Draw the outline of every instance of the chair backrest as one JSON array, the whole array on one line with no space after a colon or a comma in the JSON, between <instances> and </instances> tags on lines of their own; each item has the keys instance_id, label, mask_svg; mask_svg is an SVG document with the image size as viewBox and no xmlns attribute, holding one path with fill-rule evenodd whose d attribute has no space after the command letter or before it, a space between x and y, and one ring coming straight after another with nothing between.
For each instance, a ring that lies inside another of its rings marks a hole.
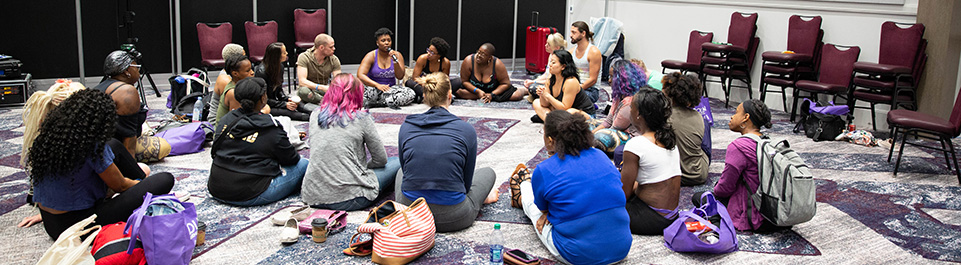
<instances>
[{"instance_id":1,"label":"chair backrest","mask_svg":"<svg viewBox=\"0 0 961 265\"><path fill-rule=\"evenodd\" d=\"M954 127L955 131L952 137L957 137L961 132L961 93L959 93L956 99L952 112L950 116L949 121Z\"/></svg>"},{"instance_id":2,"label":"chair backrest","mask_svg":"<svg viewBox=\"0 0 961 265\"><path fill-rule=\"evenodd\" d=\"M696 30L692 30L690 34L687 58L687 62L699 65L701 60L702 54L701 44L713 41L713 32L704 32Z\"/></svg>"},{"instance_id":3,"label":"chair backrest","mask_svg":"<svg viewBox=\"0 0 961 265\"><path fill-rule=\"evenodd\" d=\"M757 50L759 45L759 41L760 41L759 37L753 37L748 47L747 54L748 63L747 68L749 70L752 68L754 59L755 59Z\"/></svg>"},{"instance_id":4,"label":"chair backrest","mask_svg":"<svg viewBox=\"0 0 961 265\"><path fill-rule=\"evenodd\" d=\"M822 18L819 16L808 16L792 15L789 20L788 38L787 49L798 54L804 54L814 56L818 45L820 41L820 29Z\"/></svg>"},{"instance_id":5,"label":"chair backrest","mask_svg":"<svg viewBox=\"0 0 961 265\"><path fill-rule=\"evenodd\" d=\"M201 56L203 60L218 59L222 59L222 48L232 41L232 25L228 21L223 23L197 23L196 25L201 52Z\"/></svg>"},{"instance_id":6,"label":"chair backrest","mask_svg":"<svg viewBox=\"0 0 961 265\"><path fill-rule=\"evenodd\" d=\"M294 19L295 41L298 42L308 42L313 43L315 37L319 34L327 32L327 13L326 9L303 9L299 8L294 10Z\"/></svg>"},{"instance_id":7,"label":"chair backrest","mask_svg":"<svg viewBox=\"0 0 961 265\"><path fill-rule=\"evenodd\" d=\"M821 57L819 73L819 82L847 87L849 86L852 79L853 65L859 58L860 48L857 46L845 46L830 44L824 44L821 50Z\"/></svg>"},{"instance_id":8,"label":"chair backrest","mask_svg":"<svg viewBox=\"0 0 961 265\"><path fill-rule=\"evenodd\" d=\"M731 22L729 28L727 42L735 46L748 49L751 42L755 35L757 27L756 24L758 17L757 13L749 13L733 12L731 18Z\"/></svg>"},{"instance_id":9,"label":"chair backrest","mask_svg":"<svg viewBox=\"0 0 961 265\"><path fill-rule=\"evenodd\" d=\"M896 22L888 21L883 23L881 27L879 63L881 64L894 65L906 67L913 69L917 59L919 49L922 43L922 39L925 28L923 24L901 24L903 25L912 25L906 28L902 28Z\"/></svg>"},{"instance_id":10,"label":"chair backrest","mask_svg":"<svg viewBox=\"0 0 961 265\"><path fill-rule=\"evenodd\" d=\"M920 47L918 51L913 69L912 74L913 87L917 88L923 73L927 59L926 51L927 41L922 38Z\"/></svg>"},{"instance_id":11,"label":"chair backrest","mask_svg":"<svg viewBox=\"0 0 961 265\"><path fill-rule=\"evenodd\" d=\"M262 60L265 54L265 50L268 45L277 41L278 37L278 23L274 21L258 22L247 21L244 25L247 37L247 41L250 57L254 62L258 62Z\"/></svg>"}]
</instances>

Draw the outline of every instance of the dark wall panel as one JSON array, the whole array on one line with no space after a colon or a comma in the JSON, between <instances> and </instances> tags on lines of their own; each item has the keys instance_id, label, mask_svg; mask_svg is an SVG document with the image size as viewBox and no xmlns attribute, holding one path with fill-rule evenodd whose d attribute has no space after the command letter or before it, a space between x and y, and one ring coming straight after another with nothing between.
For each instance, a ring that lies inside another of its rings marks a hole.
<instances>
[{"instance_id":1,"label":"dark wall panel","mask_svg":"<svg viewBox=\"0 0 961 265\"><path fill-rule=\"evenodd\" d=\"M331 32L336 44L336 53L342 64L359 64L365 54L376 48L375 41L373 35L378 28L385 27L393 30L395 22L395 12L394 1L374 0L355 0L351 1L333 1L330 14L331 18Z\"/></svg>"},{"instance_id":2,"label":"dark wall panel","mask_svg":"<svg viewBox=\"0 0 961 265\"><path fill-rule=\"evenodd\" d=\"M410 33L410 20L411 22L410 9L411 5L410 0L398 0L397 16L397 27L393 41L394 41L394 48L403 54L406 61L405 64L409 66L412 59L416 59L415 55L410 55L410 41L412 37Z\"/></svg>"},{"instance_id":3,"label":"dark wall panel","mask_svg":"<svg viewBox=\"0 0 961 265\"><path fill-rule=\"evenodd\" d=\"M460 45L462 52L461 56L466 56L476 51L480 45L486 42L492 43L496 49L495 56L502 58L510 58L512 54L512 50L513 41L512 37L513 27L513 18L514 0L463 0L462 15L462 32Z\"/></svg>"},{"instance_id":4,"label":"dark wall panel","mask_svg":"<svg viewBox=\"0 0 961 265\"><path fill-rule=\"evenodd\" d=\"M53 0L49 1L0 1L0 9L9 23L2 31L4 41L0 41L0 53L11 55L23 62L23 72L33 74L33 78L44 78L75 77L79 76L79 70L76 27L75 2L67 0Z\"/></svg>"},{"instance_id":5,"label":"dark wall panel","mask_svg":"<svg viewBox=\"0 0 961 265\"><path fill-rule=\"evenodd\" d=\"M457 40L457 1L441 0L415 0L414 35L414 55L407 55L414 59L421 54L425 53L431 38L436 37L440 37L446 40L450 46L447 56L448 59L456 61L463 58L457 58L456 52L458 43Z\"/></svg>"},{"instance_id":6,"label":"dark wall panel","mask_svg":"<svg viewBox=\"0 0 961 265\"><path fill-rule=\"evenodd\" d=\"M102 75L104 59L111 51L119 49L122 43L127 43L127 37L134 37L139 40L136 44L137 50L142 53L143 57L140 63L152 73L167 73L171 71L170 11L167 1L131 1L129 6L123 1L86 1L81 4L85 73L88 77ZM123 21L121 17L126 10L134 11L135 15L129 33L127 28L117 28Z\"/></svg>"},{"instance_id":7,"label":"dark wall panel","mask_svg":"<svg viewBox=\"0 0 961 265\"><path fill-rule=\"evenodd\" d=\"M181 1L181 45L182 51L183 69L188 69L191 67L200 67L201 58L198 37L196 28L196 24L201 22L210 23L230 22L232 25L232 42L242 45L247 49L246 35L244 29L244 22L253 20L253 4L251 0L232 1L224 0L209 0L207 1Z\"/></svg>"},{"instance_id":8,"label":"dark wall panel","mask_svg":"<svg viewBox=\"0 0 961 265\"><path fill-rule=\"evenodd\" d=\"M290 60L295 61L297 56L294 53L295 34L294 23L294 10L298 8L309 9L327 9L327 1L309 0L289 0L287 1L258 1L258 20L263 21L272 20L278 22L278 41L285 43L289 53Z\"/></svg>"},{"instance_id":9,"label":"dark wall panel","mask_svg":"<svg viewBox=\"0 0 961 265\"><path fill-rule=\"evenodd\" d=\"M522 58L526 57L526 28L531 25L532 11L539 11L539 26L544 27L554 27L569 40L569 25L565 25L565 8L563 4L559 5L550 0L520 0L518 3L518 25L520 29L517 34L517 57ZM541 46L539 49L543 49Z\"/></svg>"}]
</instances>

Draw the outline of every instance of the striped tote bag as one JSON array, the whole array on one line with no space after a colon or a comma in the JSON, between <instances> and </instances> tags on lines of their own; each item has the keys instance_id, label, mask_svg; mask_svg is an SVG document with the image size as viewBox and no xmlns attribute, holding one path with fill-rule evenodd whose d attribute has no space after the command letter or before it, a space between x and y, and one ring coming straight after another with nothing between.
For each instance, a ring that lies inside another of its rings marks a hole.
<instances>
[{"instance_id":1,"label":"striped tote bag","mask_svg":"<svg viewBox=\"0 0 961 265\"><path fill-rule=\"evenodd\" d=\"M424 198L418 198L409 207L394 201L387 201L370 211L368 219L376 221L363 224L358 228L358 233L371 233L374 241L372 259L373 263L389 265L409 263L430 250L434 246L436 229L433 216ZM378 209L391 207L395 209L392 213L383 217L377 216Z\"/></svg>"}]
</instances>

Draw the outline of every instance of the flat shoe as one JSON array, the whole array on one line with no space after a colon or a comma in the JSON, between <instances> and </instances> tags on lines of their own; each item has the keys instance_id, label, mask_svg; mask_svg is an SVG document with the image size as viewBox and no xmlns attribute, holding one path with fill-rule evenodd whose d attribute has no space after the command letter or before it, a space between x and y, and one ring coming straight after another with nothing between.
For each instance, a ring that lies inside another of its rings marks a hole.
<instances>
[{"instance_id":1,"label":"flat shoe","mask_svg":"<svg viewBox=\"0 0 961 265\"><path fill-rule=\"evenodd\" d=\"M280 226L286 224L287 220L292 218L299 222L309 217L312 212L308 206L297 206L292 209L286 209L282 210L276 214L271 218L271 222L275 225Z\"/></svg>"},{"instance_id":2,"label":"flat shoe","mask_svg":"<svg viewBox=\"0 0 961 265\"><path fill-rule=\"evenodd\" d=\"M520 200L521 198L520 185L522 182L530 179L529 171L524 164L518 164L511 176L509 180L509 185L511 193L511 207L518 208L522 208Z\"/></svg>"},{"instance_id":3,"label":"flat shoe","mask_svg":"<svg viewBox=\"0 0 961 265\"><path fill-rule=\"evenodd\" d=\"M290 244L295 243L299 240L300 232L298 226L298 221L292 218L287 220L285 225L283 229L280 234L280 239L279 241L283 244Z\"/></svg>"},{"instance_id":4,"label":"flat shoe","mask_svg":"<svg viewBox=\"0 0 961 265\"><path fill-rule=\"evenodd\" d=\"M373 251L373 240L371 239L364 241L354 242L355 240L360 234L355 234L351 239L351 243L349 247L343 250L343 254L351 256L366 256L370 255Z\"/></svg>"}]
</instances>

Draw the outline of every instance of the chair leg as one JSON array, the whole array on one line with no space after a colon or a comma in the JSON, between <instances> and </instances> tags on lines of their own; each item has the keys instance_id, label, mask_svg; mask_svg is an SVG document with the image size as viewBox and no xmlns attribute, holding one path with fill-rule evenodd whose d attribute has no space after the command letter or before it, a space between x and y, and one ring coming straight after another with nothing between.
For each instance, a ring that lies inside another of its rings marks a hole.
<instances>
[{"instance_id":1,"label":"chair leg","mask_svg":"<svg viewBox=\"0 0 961 265\"><path fill-rule=\"evenodd\" d=\"M952 164L948 155L948 150L945 142L949 142L950 138L943 136L941 136L939 140L940 144L941 143L943 155L945 156L945 160L949 168L949 170L952 170Z\"/></svg>"},{"instance_id":2,"label":"chair leg","mask_svg":"<svg viewBox=\"0 0 961 265\"><path fill-rule=\"evenodd\" d=\"M909 130L902 134L901 139L901 144L899 148L899 153L897 158L895 167L893 172L896 177L898 171L901 160L903 154L903 150L905 145L905 141L908 134L909 134L913 131L909 129L907 129Z\"/></svg>"},{"instance_id":3,"label":"chair leg","mask_svg":"<svg viewBox=\"0 0 961 265\"><path fill-rule=\"evenodd\" d=\"M954 165L955 171L959 181L959 184L961 184L961 167L959 167L954 146L950 139L951 138L947 138L948 144L950 148L950 151Z\"/></svg>"},{"instance_id":4,"label":"chair leg","mask_svg":"<svg viewBox=\"0 0 961 265\"><path fill-rule=\"evenodd\" d=\"M728 86L726 86L726 79L722 77L721 80L722 89L725 95L725 108L729 108L729 103L730 87Z\"/></svg>"},{"instance_id":5,"label":"chair leg","mask_svg":"<svg viewBox=\"0 0 961 265\"><path fill-rule=\"evenodd\" d=\"M787 87L782 87L782 100L783 108L786 112L788 107L787 105L786 88ZM795 88L793 93L796 95L797 93L797 89Z\"/></svg>"},{"instance_id":6,"label":"chair leg","mask_svg":"<svg viewBox=\"0 0 961 265\"><path fill-rule=\"evenodd\" d=\"M763 103L765 101L767 92L767 88L768 84L762 80L764 75L762 72L762 79L760 87L760 99Z\"/></svg>"},{"instance_id":7,"label":"chair leg","mask_svg":"<svg viewBox=\"0 0 961 265\"><path fill-rule=\"evenodd\" d=\"M744 82L748 91L749 95L749 99L753 99L753 91L751 87L750 82ZM782 94L784 88L782 86ZM732 81L731 79L732 83L733 83L733 78Z\"/></svg>"},{"instance_id":8,"label":"chair leg","mask_svg":"<svg viewBox=\"0 0 961 265\"><path fill-rule=\"evenodd\" d=\"M893 126L891 136L892 141L891 143L891 147L890 147L888 159L887 158L888 163L890 163L893 153L894 146L895 146L897 142L896 139L897 139L896 136L899 129L899 127L897 126Z\"/></svg>"},{"instance_id":9,"label":"chair leg","mask_svg":"<svg viewBox=\"0 0 961 265\"><path fill-rule=\"evenodd\" d=\"M874 131L877 132L877 128L876 124L877 124L876 120L875 103L870 103L871 114L872 122L872 126Z\"/></svg>"},{"instance_id":10,"label":"chair leg","mask_svg":"<svg viewBox=\"0 0 961 265\"><path fill-rule=\"evenodd\" d=\"M794 95L791 113L790 120L792 122L796 121L795 120L796 115L797 111L797 107L799 98L798 96L797 98L798 90L796 87L794 90Z\"/></svg>"}]
</instances>

